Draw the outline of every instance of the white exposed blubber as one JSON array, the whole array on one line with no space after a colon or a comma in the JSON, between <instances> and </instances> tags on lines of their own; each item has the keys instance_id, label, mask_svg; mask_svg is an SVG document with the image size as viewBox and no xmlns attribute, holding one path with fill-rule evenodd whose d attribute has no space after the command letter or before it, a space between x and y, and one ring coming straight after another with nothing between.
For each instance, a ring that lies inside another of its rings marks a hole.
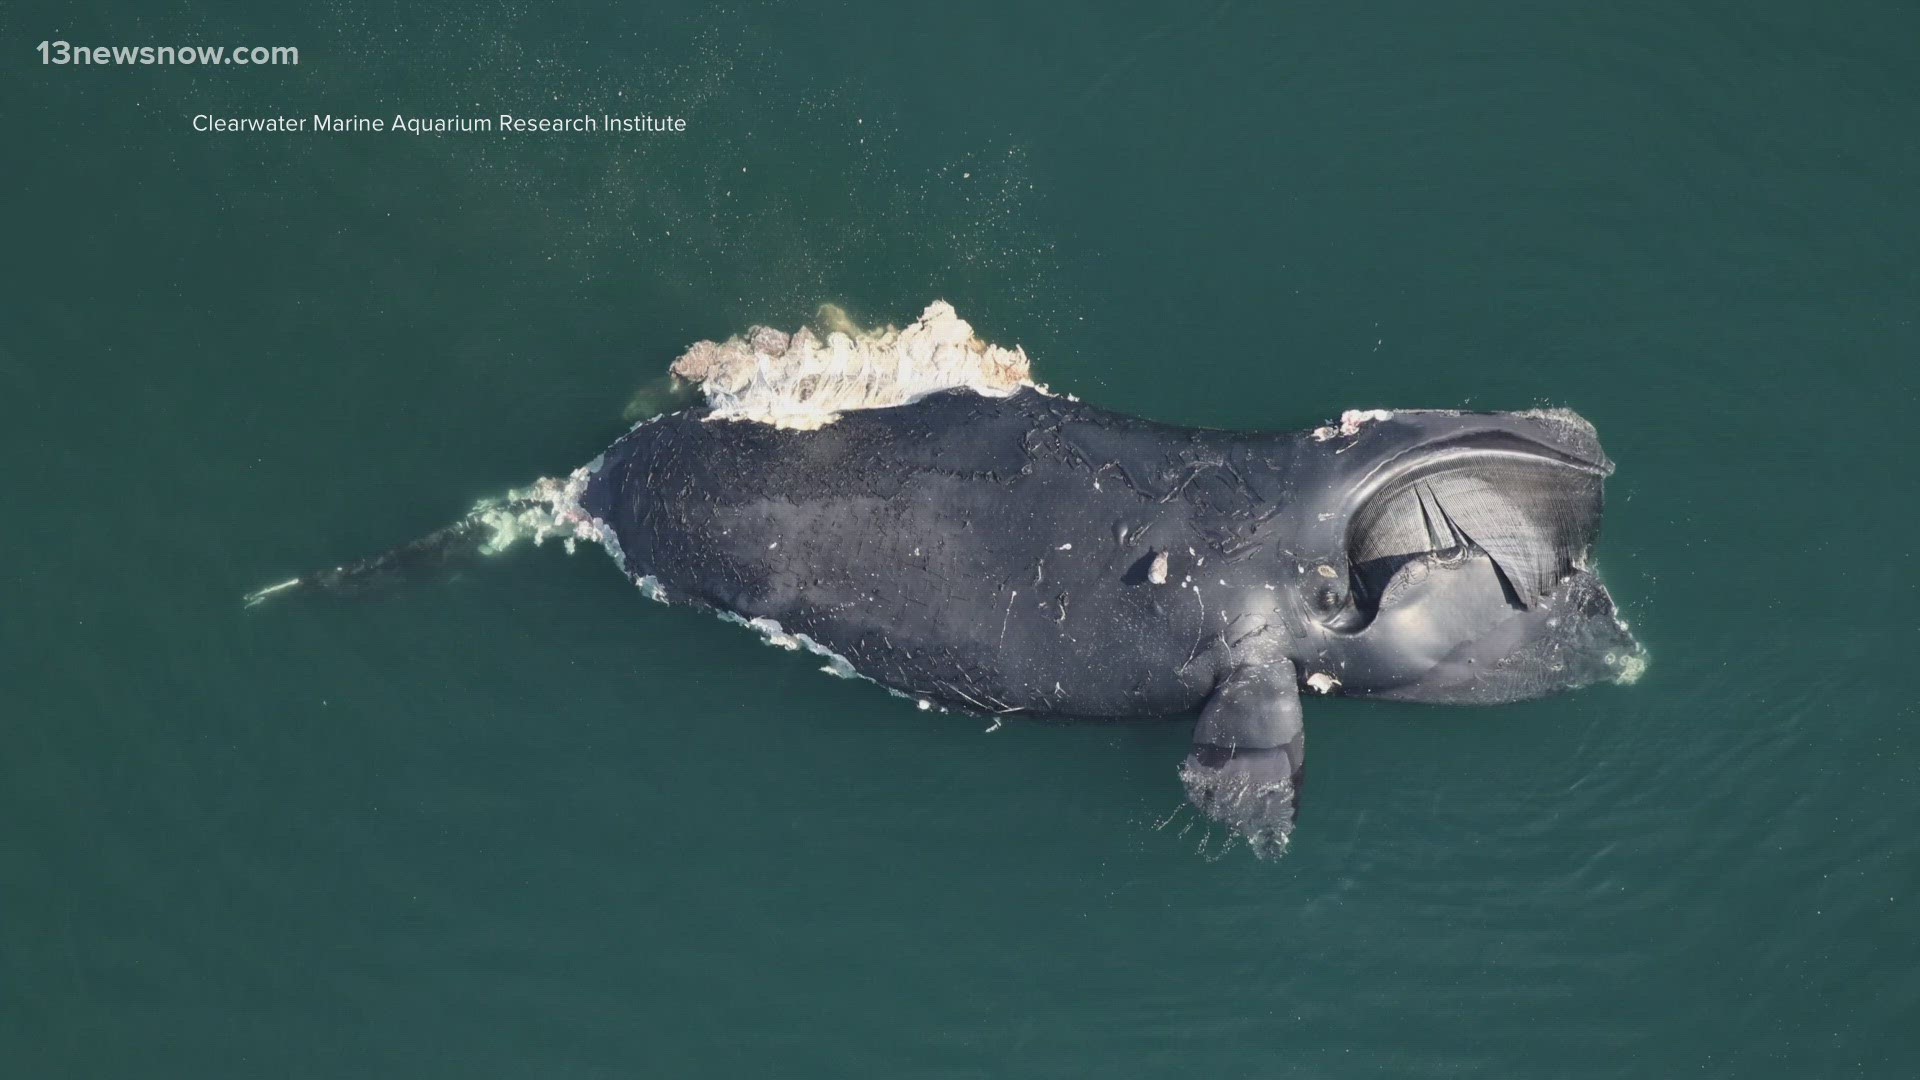
<instances>
[{"instance_id":1,"label":"white exposed blubber","mask_svg":"<svg viewBox=\"0 0 1920 1080\"><path fill-rule=\"evenodd\" d=\"M824 341L808 327L791 334L761 326L721 342L703 341L694 345L671 366L673 375L696 384L710 405L710 419L747 420L798 430L812 430L834 422L842 412L904 405L944 390L965 389L990 397L1005 397L1024 387L1033 387L1029 360L1021 348L1007 349L981 341L946 301L935 301L907 328L863 329L853 326L837 308L822 308L822 321L830 326Z\"/></svg>"}]
</instances>

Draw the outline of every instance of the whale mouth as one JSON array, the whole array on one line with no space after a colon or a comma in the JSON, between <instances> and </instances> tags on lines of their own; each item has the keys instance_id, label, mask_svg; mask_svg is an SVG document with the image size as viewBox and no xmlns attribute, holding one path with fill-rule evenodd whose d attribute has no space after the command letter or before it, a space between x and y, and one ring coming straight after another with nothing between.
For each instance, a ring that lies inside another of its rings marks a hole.
<instances>
[{"instance_id":1,"label":"whale mouth","mask_svg":"<svg viewBox=\"0 0 1920 1080\"><path fill-rule=\"evenodd\" d=\"M1603 513L1603 482L1612 469L1584 422L1569 414L1493 414L1469 417L1434 415L1407 420L1425 438L1374 465L1351 493L1344 530L1345 580L1333 571L1319 606L1333 613L1325 625L1351 645L1341 662L1344 692L1431 703L1490 703L1526 699L1589 683L1632 676L1645 659L1590 564Z\"/></svg>"},{"instance_id":2,"label":"whale mouth","mask_svg":"<svg viewBox=\"0 0 1920 1080\"><path fill-rule=\"evenodd\" d=\"M1507 433L1482 433L1420 447L1391 462L1350 518L1345 542L1351 598L1340 629L1352 632L1366 627L1387 611L1424 593L1427 603L1529 611L1572 574L1589 568L1603 513L1603 480L1612 467L1602 456L1571 453L1555 445ZM1451 586L1443 598L1431 591L1443 573L1472 561L1485 562L1488 572L1480 575L1448 574Z\"/></svg>"}]
</instances>

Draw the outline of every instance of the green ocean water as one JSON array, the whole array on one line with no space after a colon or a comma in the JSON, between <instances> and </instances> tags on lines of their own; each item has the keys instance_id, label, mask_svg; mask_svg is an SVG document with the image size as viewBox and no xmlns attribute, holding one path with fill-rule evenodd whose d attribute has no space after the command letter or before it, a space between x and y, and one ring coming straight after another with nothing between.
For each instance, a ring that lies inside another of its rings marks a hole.
<instances>
[{"instance_id":1,"label":"green ocean water","mask_svg":"<svg viewBox=\"0 0 1920 1080\"><path fill-rule=\"evenodd\" d=\"M0 534L0 1070L6 1077L1671 1077L1910 1077L1920 1070L1920 980L1914 367L1920 344L1920 10L1908 3L992 4L39 3L0 6L0 192L7 215L0 350L6 525ZM240 607L245 590L417 536L506 488L586 462L623 429L622 410L687 343L765 322L792 328L832 301L867 323L906 321L942 297L991 340L1027 348L1043 381L1102 405L1188 425L1297 429L1355 407L1577 408L1617 460L1599 566L1653 659L1640 684L1478 711L1310 701L1314 777L1292 853L1262 864L1178 814L1185 722L1074 726L930 715L713 619L644 602L597 552L525 551L477 573L364 601ZM684 116L678 135L201 134L192 116L634 114ZM83 45L295 45L298 67L42 66L40 39Z\"/></svg>"}]
</instances>

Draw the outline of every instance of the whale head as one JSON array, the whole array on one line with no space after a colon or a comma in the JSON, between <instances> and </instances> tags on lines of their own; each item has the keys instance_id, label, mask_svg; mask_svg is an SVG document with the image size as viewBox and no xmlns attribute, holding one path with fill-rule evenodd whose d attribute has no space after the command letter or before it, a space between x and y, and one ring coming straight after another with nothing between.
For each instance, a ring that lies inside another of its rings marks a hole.
<instances>
[{"instance_id":1,"label":"whale head","mask_svg":"<svg viewBox=\"0 0 1920 1080\"><path fill-rule=\"evenodd\" d=\"M1589 425L1571 412L1516 414L1399 413L1378 424L1372 445L1353 444L1353 460L1338 463L1348 479L1329 540L1339 555L1326 561L1306 601L1315 649L1301 659L1303 672L1325 671L1344 693L1435 703L1472 704L1522 700L1603 681L1632 681L1645 666L1645 658L1591 564L1603 509L1602 481L1613 471Z\"/></svg>"}]
</instances>

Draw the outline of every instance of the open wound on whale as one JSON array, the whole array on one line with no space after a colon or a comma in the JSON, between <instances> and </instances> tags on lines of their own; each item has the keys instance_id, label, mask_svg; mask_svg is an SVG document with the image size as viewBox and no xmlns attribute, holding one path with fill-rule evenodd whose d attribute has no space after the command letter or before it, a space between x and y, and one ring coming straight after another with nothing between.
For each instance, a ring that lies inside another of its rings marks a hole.
<instances>
[{"instance_id":1,"label":"open wound on whale","mask_svg":"<svg viewBox=\"0 0 1920 1080\"><path fill-rule=\"evenodd\" d=\"M710 419L747 420L798 430L815 430L838 419L843 412L905 405L944 390L965 389L990 397L1005 397L1024 387L1045 390L1030 380L1030 361L1021 348L1008 349L981 341L947 302L935 301L908 327L860 328L837 305L821 305L817 321L825 338L806 326L791 335L768 327L753 327L722 342L699 341L669 367L673 378L692 384L707 399ZM580 506L580 496L601 462L597 460L563 478L543 478L500 499L482 501L464 519L473 534L475 554L497 555L530 538L537 546L550 538L560 539L571 554L578 539L600 544L625 566L614 532Z\"/></svg>"},{"instance_id":2,"label":"open wound on whale","mask_svg":"<svg viewBox=\"0 0 1920 1080\"><path fill-rule=\"evenodd\" d=\"M824 304L820 318L825 338L804 327L792 334L760 326L721 342L697 342L670 367L673 375L696 385L710 405L710 419L753 421L790 429L813 430L834 422L843 412L905 405L942 390L965 389L990 397L1007 397L1025 386L1040 389L1031 380L1029 359L1021 348L1008 349L981 341L946 301L935 301L907 328L863 329L853 325L839 308Z\"/></svg>"}]
</instances>

